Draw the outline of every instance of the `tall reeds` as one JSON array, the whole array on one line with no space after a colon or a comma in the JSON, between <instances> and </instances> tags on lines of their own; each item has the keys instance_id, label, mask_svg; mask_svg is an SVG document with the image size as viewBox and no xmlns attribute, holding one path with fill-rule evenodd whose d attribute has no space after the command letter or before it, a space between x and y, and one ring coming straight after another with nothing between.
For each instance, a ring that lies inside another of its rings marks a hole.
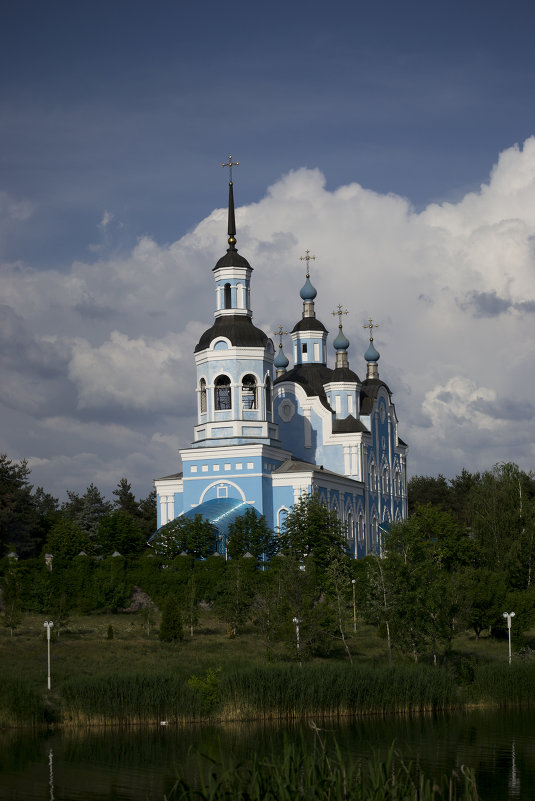
<instances>
[{"instance_id":1,"label":"tall reeds","mask_svg":"<svg viewBox=\"0 0 535 801\"><path fill-rule=\"evenodd\" d=\"M469 770L464 769L438 781L427 778L404 763L400 756L391 749L384 761L377 758L364 762L343 760L338 750L330 754L320 740L311 750L300 744L286 744L282 757L275 755L260 758L253 754L248 761L237 764L222 758L219 763L208 762L199 759L198 786L193 787L183 778L179 779L167 797L171 801L184 801L193 798L203 801L294 801L300 799L312 799L321 801L440 801L478 801L478 796L474 776Z\"/></svg>"},{"instance_id":2,"label":"tall reeds","mask_svg":"<svg viewBox=\"0 0 535 801\"><path fill-rule=\"evenodd\" d=\"M535 662L526 660L527 661L515 661L510 665L506 663L495 663L483 665L476 668L473 683L470 689L470 698L474 703L504 706L526 706L535 704Z\"/></svg>"}]
</instances>

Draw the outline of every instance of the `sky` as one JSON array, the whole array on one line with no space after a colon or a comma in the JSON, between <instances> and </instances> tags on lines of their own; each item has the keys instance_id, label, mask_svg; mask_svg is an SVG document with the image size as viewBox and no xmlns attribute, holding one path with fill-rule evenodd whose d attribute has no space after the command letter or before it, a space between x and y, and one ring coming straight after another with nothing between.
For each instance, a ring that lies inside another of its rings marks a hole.
<instances>
[{"instance_id":1,"label":"sky","mask_svg":"<svg viewBox=\"0 0 535 801\"><path fill-rule=\"evenodd\" d=\"M184 3L180 2L3 0L0 15L0 452L30 461L33 481L64 501L66 490L81 492L93 481L107 497L124 475L139 498L151 492L153 479L179 470L178 449L190 445L195 412L193 347L214 318L213 265L226 250L227 171L220 166L230 153L240 164L234 172L239 252L253 265L252 298L255 323L268 332L291 327L301 316L302 256L307 248L316 256L312 269L317 315L335 336L334 308L343 303L351 369L365 378L366 319L375 319L380 376L394 393L400 435L409 446L408 474L453 476L511 460L527 471L535 468L535 102L535 6L531 1L455 0L284 2Z\"/></svg>"}]
</instances>

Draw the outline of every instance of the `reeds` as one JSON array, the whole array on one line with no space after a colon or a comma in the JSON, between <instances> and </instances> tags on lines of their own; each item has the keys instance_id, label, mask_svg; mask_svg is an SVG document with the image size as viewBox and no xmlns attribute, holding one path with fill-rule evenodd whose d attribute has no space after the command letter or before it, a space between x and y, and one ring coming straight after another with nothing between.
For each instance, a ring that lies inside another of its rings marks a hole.
<instances>
[{"instance_id":1,"label":"reeds","mask_svg":"<svg viewBox=\"0 0 535 801\"><path fill-rule=\"evenodd\" d=\"M330 754L320 739L311 750L300 744L286 743L282 757L275 755L260 758L254 754L247 762L235 764L230 760L210 761L199 759L199 786L191 787L183 777L179 779L167 797L171 801L185 801L194 798L203 801L293 801L300 799L313 799L319 801L439 801L477 801L478 797L475 780L471 771L464 769L436 782L415 771L392 748L384 761L377 758L363 762L343 760L337 748Z\"/></svg>"},{"instance_id":2,"label":"reeds","mask_svg":"<svg viewBox=\"0 0 535 801\"><path fill-rule=\"evenodd\" d=\"M0 728L15 727L26 725L34 726L51 721L52 715L50 709L43 699L29 683L23 679L4 676L0 685Z\"/></svg>"},{"instance_id":3,"label":"reeds","mask_svg":"<svg viewBox=\"0 0 535 801\"><path fill-rule=\"evenodd\" d=\"M470 699L477 704L493 704L501 706L526 706L535 704L535 661L513 661L511 665L504 663L494 663L478 666L475 671L474 681L470 691Z\"/></svg>"}]
</instances>

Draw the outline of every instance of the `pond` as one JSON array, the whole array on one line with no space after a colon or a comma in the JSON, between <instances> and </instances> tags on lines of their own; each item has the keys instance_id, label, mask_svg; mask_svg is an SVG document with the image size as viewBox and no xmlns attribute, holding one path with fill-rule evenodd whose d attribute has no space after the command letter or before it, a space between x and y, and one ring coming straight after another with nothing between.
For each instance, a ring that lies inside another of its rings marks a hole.
<instances>
[{"instance_id":1,"label":"pond","mask_svg":"<svg viewBox=\"0 0 535 801\"><path fill-rule=\"evenodd\" d=\"M309 724L289 726L245 725L203 726L180 729L164 726L154 729L103 729L64 731L50 734L13 731L0 733L0 798L16 801L90 801L134 799L141 801L161 801L180 774L195 783L197 772L196 751L215 757L222 753L239 761L255 750L259 754L282 750L285 741L300 738L310 749L317 734ZM383 759L393 741L403 756L430 776L437 778L464 764L476 770L479 791L483 801L532 800L535 796L535 715L530 710L461 712L441 716L372 718L342 723L316 720L322 738L329 744L335 739L347 760L365 760L376 752Z\"/></svg>"}]
</instances>

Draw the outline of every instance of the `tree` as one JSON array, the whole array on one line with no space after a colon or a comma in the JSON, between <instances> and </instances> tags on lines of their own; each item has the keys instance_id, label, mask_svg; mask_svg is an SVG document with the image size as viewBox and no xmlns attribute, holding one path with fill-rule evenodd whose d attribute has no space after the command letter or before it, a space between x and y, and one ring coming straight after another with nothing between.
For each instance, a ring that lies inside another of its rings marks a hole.
<instances>
[{"instance_id":1,"label":"tree","mask_svg":"<svg viewBox=\"0 0 535 801\"><path fill-rule=\"evenodd\" d=\"M116 551L125 556L134 556L140 554L146 545L141 532L137 526L134 519L127 513L117 508L116 510L100 518L96 540L97 546L102 554L106 556Z\"/></svg>"},{"instance_id":2,"label":"tree","mask_svg":"<svg viewBox=\"0 0 535 801\"><path fill-rule=\"evenodd\" d=\"M304 494L289 513L285 521L279 538L280 548L283 553L292 555L298 559L312 560L317 566L324 567L327 563L329 555L335 552L342 554L346 552L346 541L343 535L343 526L335 511L327 508L320 500L317 494Z\"/></svg>"},{"instance_id":3,"label":"tree","mask_svg":"<svg viewBox=\"0 0 535 801\"><path fill-rule=\"evenodd\" d=\"M222 582L220 583L214 607L220 619L226 624L228 636L233 638L238 633L238 629L243 625L250 613L255 587L254 574L256 570L256 563L253 558L241 557L226 563L226 567Z\"/></svg>"},{"instance_id":4,"label":"tree","mask_svg":"<svg viewBox=\"0 0 535 801\"><path fill-rule=\"evenodd\" d=\"M53 555L54 559L53 566L55 568L67 566L73 558L82 552L88 553L92 553L93 545L88 537L72 519L60 518L52 527L49 532L45 545L45 551Z\"/></svg>"},{"instance_id":5,"label":"tree","mask_svg":"<svg viewBox=\"0 0 535 801\"><path fill-rule=\"evenodd\" d=\"M327 592L332 597L335 607L335 615L338 632L351 665L354 662L345 636L345 627L347 622L349 603L351 599L352 593L350 560L348 556L340 554L339 550L335 549L330 552L326 570L327 576Z\"/></svg>"},{"instance_id":6,"label":"tree","mask_svg":"<svg viewBox=\"0 0 535 801\"><path fill-rule=\"evenodd\" d=\"M43 538L43 533L32 493L32 486L29 482L30 470L27 461L23 459L19 463L13 462L5 453L0 455L0 556L9 548L14 548L20 556L26 557L37 553Z\"/></svg>"},{"instance_id":7,"label":"tree","mask_svg":"<svg viewBox=\"0 0 535 801\"><path fill-rule=\"evenodd\" d=\"M159 639L165 642L174 642L183 640L183 629L181 612L179 604L175 595L171 594L166 599L162 612L159 633Z\"/></svg>"},{"instance_id":8,"label":"tree","mask_svg":"<svg viewBox=\"0 0 535 801\"><path fill-rule=\"evenodd\" d=\"M146 541L155 532L157 525L156 490L153 490L145 499L141 499L138 504L139 516L138 523Z\"/></svg>"},{"instance_id":9,"label":"tree","mask_svg":"<svg viewBox=\"0 0 535 801\"><path fill-rule=\"evenodd\" d=\"M66 516L73 520L88 537L95 539L100 519L105 515L112 511L112 504L106 500L95 485L91 483L84 494L80 496L71 491L67 491L69 501L63 504L62 509Z\"/></svg>"},{"instance_id":10,"label":"tree","mask_svg":"<svg viewBox=\"0 0 535 801\"><path fill-rule=\"evenodd\" d=\"M199 514L192 518L182 516L178 517L161 527L151 541L151 545L159 556L170 561L182 553L190 554L197 558L205 558L215 551L215 534L213 525Z\"/></svg>"},{"instance_id":11,"label":"tree","mask_svg":"<svg viewBox=\"0 0 535 801\"><path fill-rule=\"evenodd\" d=\"M270 560L276 551L276 543L263 515L258 515L253 508L248 508L243 515L237 518L230 524L227 537L227 552L232 559L242 556L248 552L258 560L263 556Z\"/></svg>"},{"instance_id":12,"label":"tree","mask_svg":"<svg viewBox=\"0 0 535 801\"><path fill-rule=\"evenodd\" d=\"M117 497L114 502L115 506L121 511L135 518L138 516L139 512L138 504L131 490L131 485L125 477L122 477L119 482L116 489L113 490L113 495Z\"/></svg>"},{"instance_id":13,"label":"tree","mask_svg":"<svg viewBox=\"0 0 535 801\"><path fill-rule=\"evenodd\" d=\"M407 489L408 497L408 509L409 515L415 510L417 506L426 505L432 505L445 511L451 508L451 490L445 477L441 473L437 477L425 476L420 475L414 476L409 480Z\"/></svg>"}]
</instances>

